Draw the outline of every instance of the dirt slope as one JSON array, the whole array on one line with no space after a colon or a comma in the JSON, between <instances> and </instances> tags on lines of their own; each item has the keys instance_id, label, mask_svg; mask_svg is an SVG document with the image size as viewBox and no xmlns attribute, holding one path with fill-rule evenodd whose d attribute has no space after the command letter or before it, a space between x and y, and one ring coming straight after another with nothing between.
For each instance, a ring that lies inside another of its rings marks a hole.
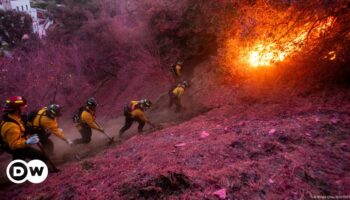
<instances>
[{"instance_id":1,"label":"dirt slope","mask_svg":"<svg viewBox=\"0 0 350 200\"><path fill-rule=\"evenodd\" d=\"M305 97L281 98L275 99L268 96L256 97L246 97L230 87L215 85L208 67L204 64L196 73L191 90L186 93L191 103L186 105L187 109L183 116L166 108L165 95L155 102L159 104L149 115L155 122L164 125L164 129L142 135L137 135L135 127L129 131L123 144L104 147L107 140L97 133L93 136L94 143L87 147L80 147L79 151L85 151L90 156L78 162L69 162L60 166L62 172L50 175L44 183L36 185L27 183L22 185L8 185L0 190L0 194L3 199L157 199L161 198L176 199L217 199L213 192L225 187L228 199L308 199L312 195L348 195L350 179L350 139L349 135L350 125L350 104L349 93L346 89L327 94L317 94ZM112 135L116 135L123 121L121 116L103 124ZM198 78L205 75L210 78L204 79ZM192 105L195 112L191 112Z\"/></svg>"}]
</instances>

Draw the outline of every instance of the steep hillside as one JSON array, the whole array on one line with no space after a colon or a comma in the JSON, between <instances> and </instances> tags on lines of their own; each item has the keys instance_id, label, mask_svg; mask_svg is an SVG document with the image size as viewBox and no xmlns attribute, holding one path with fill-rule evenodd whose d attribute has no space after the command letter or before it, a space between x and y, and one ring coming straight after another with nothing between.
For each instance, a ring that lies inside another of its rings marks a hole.
<instances>
[{"instance_id":1,"label":"steep hillside","mask_svg":"<svg viewBox=\"0 0 350 200\"><path fill-rule=\"evenodd\" d=\"M349 49L349 4L342 1L263 1L220 1L188 0L174 1L164 0L80 1L66 0L68 7L57 8L52 12L56 18L56 26L53 32L37 51L27 52L18 50L16 59L0 60L2 83L17 83L1 89L3 97L21 92L30 99L31 105L42 106L53 100L63 105L64 113L59 122L67 137L74 140L79 134L71 119L72 114L89 96L95 96L98 102L97 119L109 134L115 137L116 143L110 144L104 135L94 131L91 144L70 146L54 138L56 153L52 158L62 171L51 174L45 182L40 184L25 183L18 185L7 182L0 186L0 196L4 199L250 199L311 199L318 195L336 197L350 195L350 130ZM136 124L119 139L119 130L124 125L123 106L131 100L136 100L142 98L152 99L153 107L145 114L157 127L145 126L143 135L138 133ZM182 99L184 108L180 113L168 106L169 100L168 91L175 82L171 77L170 66L179 59L184 60L184 73L181 79L191 82ZM3 173L11 157L2 155L0 169ZM77 153L82 158L78 161L74 158Z\"/></svg>"},{"instance_id":2,"label":"steep hillside","mask_svg":"<svg viewBox=\"0 0 350 200\"><path fill-rule=\"evenodd\" d=\"M345 90L303 97L295 97L286 101L285 100L254 96L241 96L238 92L229 94L229 87L215 85L215 88L222 87L219 91L208 94L206 89L213 89L203 81L202 88L195 85L189 89L187 98L192 98L193 102L199 102L208 109L197 113L193 118L181 123L173 124L172 111L168 111L161 121L166 127L164 129L142 135L136 135L120 144L108 147L94 155L77 162L70 162L59 166L62 172L53 174L42 184L9 185L0 190L0 195L5 198L28 199L147 199L169 198L174 199L216 199L214 192L220 189L226 189L227 199L303 199L315 195L345 195L350 189L347 184L350 180L349 170L350 142L349 132L350 124L350 105L349 92ZM119 125L110 124L107 130L115 132ZM204 65L195 72L199 75L207 71ZM151 119L162 112L149 113ZM222 96L223 92L229 96ZM135 130L128 134L134 134ZM190 111L191 106L187 105Z\"/></svg>"}]
</instances>

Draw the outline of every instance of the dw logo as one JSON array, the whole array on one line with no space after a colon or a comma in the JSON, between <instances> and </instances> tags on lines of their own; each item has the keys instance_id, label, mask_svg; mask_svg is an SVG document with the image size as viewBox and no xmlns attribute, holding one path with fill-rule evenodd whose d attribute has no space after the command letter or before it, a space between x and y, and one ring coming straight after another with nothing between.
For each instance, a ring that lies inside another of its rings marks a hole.
<instances>
[{"instance_id":1,"label":"dw logo","mask_svg":"<svg viewBox=\"0 0 350 200\"><path fill-rule=\"evenodd\" d=\"M48 175L48 169L47 165L43 162L39 160L33 160L28 163L22 160L16 159L18 160L14 160L8 165L6 170L7 176L13 183L19 184L24 182L27 180L32 183L36 183L35 184L43 182L47 177Z\"/></svg>"}]
</instances>

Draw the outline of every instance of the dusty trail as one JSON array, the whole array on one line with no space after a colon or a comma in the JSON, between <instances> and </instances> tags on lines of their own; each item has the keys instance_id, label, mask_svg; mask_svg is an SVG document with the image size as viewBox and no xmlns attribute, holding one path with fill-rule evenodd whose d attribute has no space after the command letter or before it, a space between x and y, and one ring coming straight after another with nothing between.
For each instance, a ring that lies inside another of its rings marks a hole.
<instances>
[{"instance_id":1,"label":"dusty trail","mask_svg":"<svg viewBox=\"0 0 350 200\"><path fill-rule=\"evenodd\" d=\"M198 76L192 79L192 71L191 67L187 67L183 79L190 81L191 85L186 91L182 101L184 108L181 112L175 112L175 106L168 108L169 101L168 90L159 95L157 99L152 99L153 103L153 107L145 113L147 118L158 127L155 129L148 125L145 125L143 134L149 134L155 131L178 125L195 117L211 110L212 106L206 106L195 96L207 83L207 79L202 79L203 76L208 77L208 66L204 66L203 70L198 70L194 73ZM111 148L115 148L126 141L139 134L137 130L137 123L135 122L131 128L125 132L122 138L119 138L119 131L124 124L125 119L122 113L115 113L118 115L113 118L109 118L99 115L99 110L97 110L97 115L96 119L98 123L102 125L107 133L114 138L116 142L110 144L105 135L97 131L93 130L92 137L90 144L84 145L76 145L72 147L56 137L52 135L50 138L54 143L54 155L50 156L53 162L60 168L64 168L66 164L77 162L79 162L74 155L78 154L82 161L91 157L102 154ZM81 136L71 119L72 113L64 113L63 117L58 119L59 125L63 130L66 137L72 140L82 137ZM0 165L0 169L2 173L0 176L0 186L9 183L5 173L7 163L9 163L11 159L10 155L2 156L0 157L2 165ZM173 85L170 74L167 83L169 89ZM121 107L115 110L123 110Z\"/></svg>"},{"instance_id":2,"label":"dusty trail","mask_svg":"<svg viewBox=\"0 0 350 200\"><path fill-rule=\"evenodd\" d=\"M97 116L97 122L101 124L105 129L106 133L113 137L114 137L115 142L111 144L106 136L97 131L93 130L92 138L90 144L70 146L53 135L49 138L54 142L55 148L55 154L50 157L57 166L63 168L66 163L77 162L75 154L80 156L81 160L87 159L88 157L95 156L110 148L114 148L134 136L139 134L137 130L137 123L135 122L131 128L125 132L122 138L119 138L119 131L124 124L125 117L121 115L115 118L109 119ZM191 98L193 90L189 89L184 97L182 101L184 108L181 112L175 112L175 107L169 108L168 106L169 100L168 93L166 92L160 95L154 102L152 109L146 112L146 117L152 121L157 127L156 129L146 124L143 134L149 134L155 131L176 125L181 123L210 110L210 109L198 103ZM73 123L70 118L59 119L59 125L64 131L66 137L72 140L81 137L80 134ZM2 163L9 163L11 159L10 155L5 156L1 156ZM9 183L4 172L0 178L0 184ZM6 164L0 167L1 171L5 172L6 168Z\"/></svg>"}]
</instances>

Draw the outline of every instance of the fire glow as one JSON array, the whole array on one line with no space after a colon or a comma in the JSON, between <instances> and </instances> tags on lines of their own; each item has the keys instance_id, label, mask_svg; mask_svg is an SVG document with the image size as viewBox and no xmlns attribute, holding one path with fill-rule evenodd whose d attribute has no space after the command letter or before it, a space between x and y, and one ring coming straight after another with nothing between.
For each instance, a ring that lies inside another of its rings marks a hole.
<instances>
[{"instance_id":1,"label":"fire glow","mask_svg":"<svg viewBox=\"0 0 350 200\"><path fill-rule=\"evenodd\" d=\"M290 37L286 36L288 40L280 41L271 41L267 40L254 42L256 43L247 48L248 49L243 57L245 61L253 68L262 67L266 67L270 66L275 63L283 61L287 57L295 53L300 52L306 43L308 39L317 39L328 30L332 25L335 19L334 17L328 17L327 19L316 24L307 23L304 28L299 31L297 31L294 37Z\"/></svg>"}]
</instances>

